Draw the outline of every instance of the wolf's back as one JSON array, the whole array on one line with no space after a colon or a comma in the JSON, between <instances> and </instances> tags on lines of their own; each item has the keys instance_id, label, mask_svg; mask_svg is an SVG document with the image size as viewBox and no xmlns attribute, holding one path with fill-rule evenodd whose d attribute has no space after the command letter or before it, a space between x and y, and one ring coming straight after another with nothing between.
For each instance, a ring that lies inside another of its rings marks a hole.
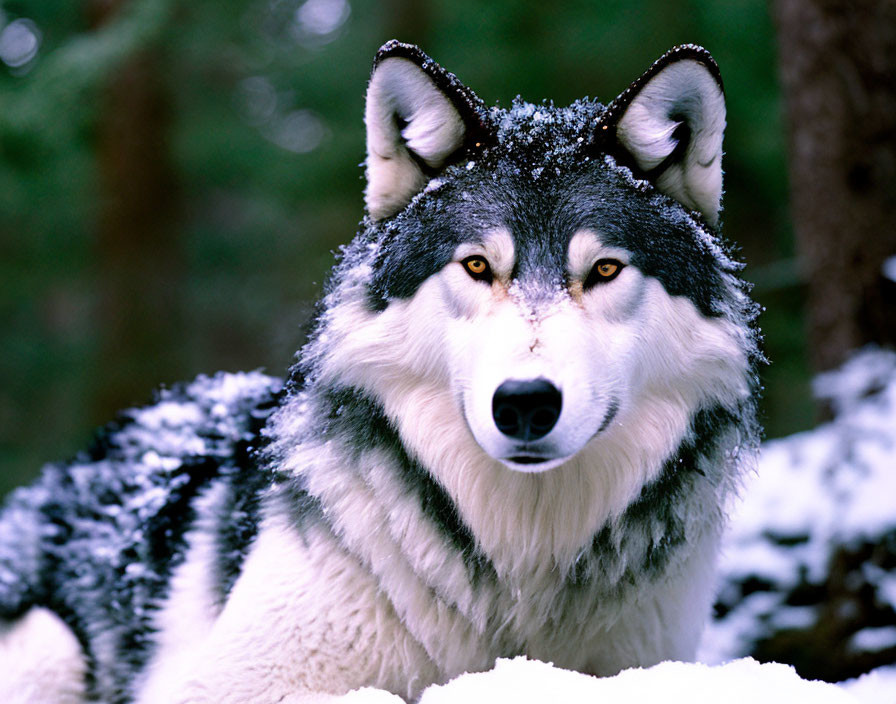
<instances>
[{"instance_id":1,"label":"wolf's back","mask_svg":"<svg viewBox=\"0 0 896 704\"><path fill-rule=\"evenodd\" d=\"M152 631L152 612L163 597L171 571L183 558L185 537L196 516L196 499L216 486L222 528L217 546L220 588L225 591L235 578L245 546L256 529L258 494L270 479L255 463L254 450L262 443L261 428L280 397L280 381L258 373L203 376L188 384L160 392L154 404L125 412L98 434L90 447L68 463L47 465L37 483L11 493L0 517L0 619L12 621L35 606L47 606L61 616L88 651L89 659L105 659L89 649L99 630L124 664L138 665L145 652L146 638Z\"/></svg>"}]
</instances>

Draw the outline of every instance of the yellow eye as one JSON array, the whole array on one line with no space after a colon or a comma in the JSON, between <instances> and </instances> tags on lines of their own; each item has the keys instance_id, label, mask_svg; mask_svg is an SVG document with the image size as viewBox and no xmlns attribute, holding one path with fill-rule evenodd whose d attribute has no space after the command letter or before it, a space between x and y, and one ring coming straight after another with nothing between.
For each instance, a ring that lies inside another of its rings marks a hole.
<instances>
[{"instance_id":1,"label":"yellow eye","mask_svg":"<svg viewBox=\"0 0 896 704\"><path fill-rule=\"evenodd\" d=\"M610 261L603 261L596 264L597 273L602 277L607 278L612 276L619 270L619 265Z\"/></svg>"},{"instance_id":2,"label":"yellow eye","mask_svg":"<svg viewBox=\"0 0 896 704\"><path fill-rule=\"evenodd\" d=\"M487 261L484 257L478 255L474 255L464 259L461 263L467 272L473 279L482 281L491 282L492 278L492 273L489 265Z\"/></svg>"},{"instance_id":3,"label":"yellow eye","mask_svg":"<svg viewBox=\"0 0 896 704\"><path fill-rule=\"evenodd\" d=\"M623 263L614 259L601 259L596 262L583 284L583 287L586 291L596 285L606 283L616 278L624 267Z\"/></svg>"}]
</instances>

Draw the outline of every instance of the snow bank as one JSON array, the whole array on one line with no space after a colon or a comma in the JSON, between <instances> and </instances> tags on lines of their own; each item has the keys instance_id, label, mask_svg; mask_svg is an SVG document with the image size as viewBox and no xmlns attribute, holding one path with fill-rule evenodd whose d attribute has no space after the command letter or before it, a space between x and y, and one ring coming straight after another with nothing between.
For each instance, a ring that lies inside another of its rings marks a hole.
<instances>
[{"instance_id":1,"label":"snow bank","mask_svg":"<svg viewBox=\"0 0 896 704\"><path fill-rule=\"evenodd\" d=\"M751 659L743 659L719 666L668 662L646 669L627 670L614 677L597 678L554 667L548 664L519 657L512 660L499 660L491 672L464 675L443 686L432 686L423 693L420 704L446 704L512 701L516 704L591 702L639 702L660 701L666 704L735 704L811 702L815 704L855 704L858 700L845 691L827 683L803 681L790 666L775 664L761 664Z\"/></svg>"},{"instance_id":2,"label":"snow bank","mask_svg":"<svg viewBox=\"0 0 896 704\"><path fill-rule=\"evenodd\" d=\"M864 704L893 704L896 700L896 665L879 668L856 679L845 682L838 686Z\"/></svg>"},{"instance_id":3,"label":"snow bank","mask_svg":"<svg viewBox=\"0 0 896 704\"><path fill-rule=\"evenodd\" d=\"M824 601L842 597L846 607L871 604L875 614L869 623L844 615L845 634L835 646L843 649L844 659L862 653L879 653L886 664L885 650L896 647L896 571L892 570L893 545L896 541L896 353L870 347L858 354L840 369L820 376L815 383L815 394L829 403L836 419L813 430L764 444L756 477L747 482L727 536L720 567L722 579L717 620L708 628L701 651L701 661L715 663L755 653L756 644L783 630L818 629L822 619L832 619Z\"/></svg>"},{"instance_id":4,"label":"snow bank","mask_svg":"<svg viewBox=\"0 0 896 704\"><path fill-rule=\"evenodd\" d=\"M494 669L488 672L464 674L444 685L428 687L418 704L479 704L512 701L516 704L563 704L660 701L665 704L756 704L893 704L896 700L896 666L880 668L859 678L838 685L801 679L792 667L775 663L761 664L750 657L715 666L691 663L665 662L651 668L627 670L614 677L598 678L555 667L550 664L519 657L514 659L499 659ZM401 698L383 690L364 688L339 698L340 704L405 704Z\"/></svg>"}]
</instances>

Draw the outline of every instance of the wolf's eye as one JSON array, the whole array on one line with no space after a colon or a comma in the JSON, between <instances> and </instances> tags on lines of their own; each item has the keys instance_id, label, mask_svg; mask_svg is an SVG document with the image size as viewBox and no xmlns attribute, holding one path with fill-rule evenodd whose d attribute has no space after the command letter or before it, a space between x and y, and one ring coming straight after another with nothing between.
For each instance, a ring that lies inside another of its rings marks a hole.
<instances>
[{"instance_id":1,"label":"wolf's eye","mask_svg":"<svg viewBox=\"0 0 896 704\"><path fill-rule=\"evenodd\" d=\"M473 279L490 283L492 280L492 273L489 265L487 261L484 257L477 255L473 255L462 260L461 263L467 272Z\"/></svg>"},{"instance_id":2,"label":"wolf's eye","mask_svg":"<svg viewBox=\"0 0 896 704\"><path fill-rule=\"evenodd\" d=\"M583 284L583 288L586 290L598 284L605 283L610 281L617 277L625 265L614 259L600 259L594 265L591 271Z\"/></svg>"}]
</instances>

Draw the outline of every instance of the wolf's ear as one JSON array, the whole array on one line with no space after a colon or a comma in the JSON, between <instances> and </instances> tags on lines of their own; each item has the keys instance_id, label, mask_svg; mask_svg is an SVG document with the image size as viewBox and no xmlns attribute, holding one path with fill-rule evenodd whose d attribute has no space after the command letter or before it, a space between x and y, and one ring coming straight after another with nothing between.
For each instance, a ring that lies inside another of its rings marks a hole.
<instances>
[{"instance_id":1,"label":"wolf's ear","mask_svg":"<svg viewBox=\"0 0 896 704\"><path fill-rule=\"evenodd\" d=\"M708 51L694 44L674 47L609 105L602 127L615 135L616 143L645 177L654 182L657 188L689 208L699 211L710 224L716 225L720 213L722 188L722 144L726 113L722 80L718 67Z\"/></svg>"},{"instance_id":2,"label":"wolf's ear","mask_svg":"<svg viewBox=\"0 0 896 704\"><path fill-rule=\"evenodd\" d=\"M365 114L368 153L366 167L368 184L365 194L366 205L373 220L387 218L401 210L425 185L429 179L471 143L482 128L480 101L473 93L416 47L393 40L382 47L376 56L367 94Z\"/></svg>"}]
</instances>

